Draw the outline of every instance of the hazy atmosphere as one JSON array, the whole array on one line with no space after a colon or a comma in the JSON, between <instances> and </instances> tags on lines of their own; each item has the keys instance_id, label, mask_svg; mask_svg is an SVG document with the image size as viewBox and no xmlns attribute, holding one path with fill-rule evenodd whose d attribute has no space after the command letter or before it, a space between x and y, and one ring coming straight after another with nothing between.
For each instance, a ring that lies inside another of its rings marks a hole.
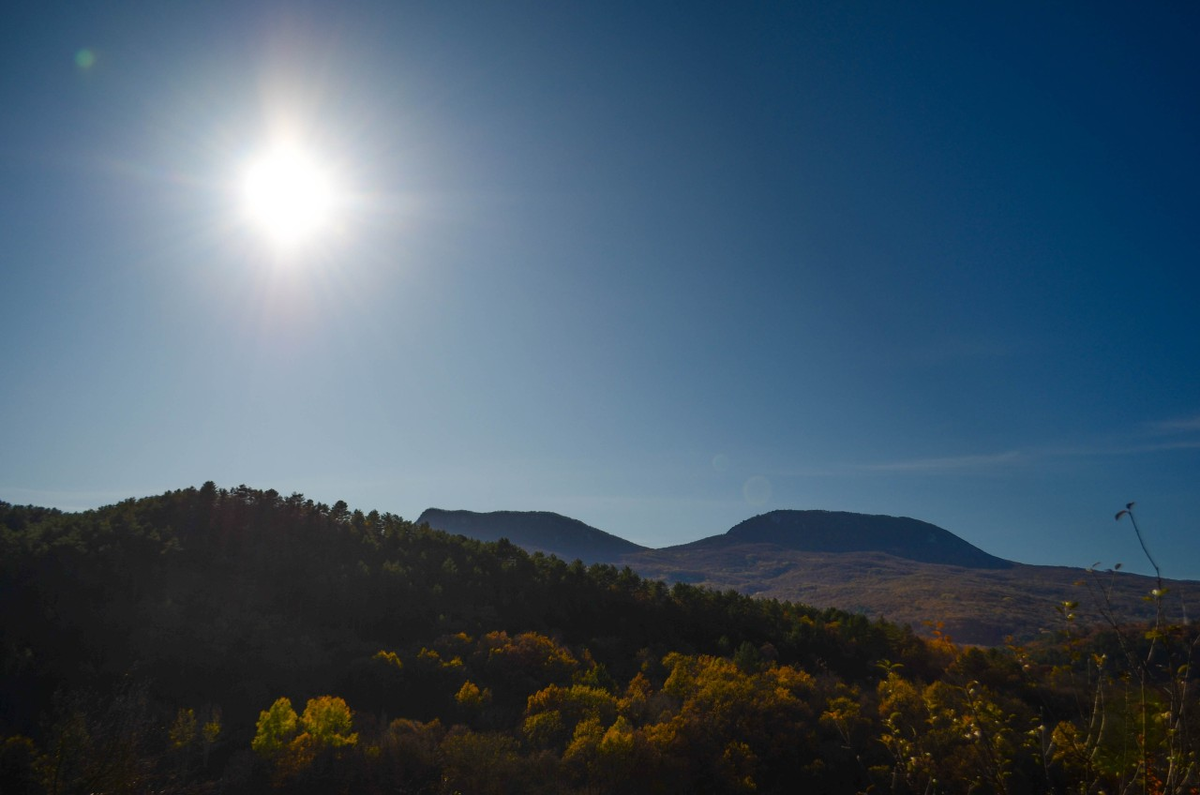
<instances>
[{"instance_id":1,"label":"hazy atmosphere","mask_svg":"<svg viewBox=\"0 0 1200 795\"><path fill-rule=\"evenodd\" d=\"M939 525L996 556L1027 562L1150 570L1129 525L1112 520L1129 499L1164 576L1200 578L1200 320L1196 268L1200 133L1200 10L1192 4L583 3L209 3L20 4L5 10L0 43L0 500L79 510L204 482L269 489L415 518L426 507L557 511L646 546L663 547L723 532L745 518L781 507L907 515Z\"/></svg>"}]
</instances>

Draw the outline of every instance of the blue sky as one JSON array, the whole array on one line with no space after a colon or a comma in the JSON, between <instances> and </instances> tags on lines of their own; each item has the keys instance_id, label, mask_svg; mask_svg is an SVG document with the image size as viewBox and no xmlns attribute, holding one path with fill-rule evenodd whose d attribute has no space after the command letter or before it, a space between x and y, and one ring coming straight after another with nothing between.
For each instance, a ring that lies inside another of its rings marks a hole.
<instances>
[{"instance_id":1,"label":"blue sky","mask_svg":"<svg viewBox=\"0 0 1200 795\"><path fill-rule=\"evenodd\" d=\"M574 3L210 4L17 5L0 31L0 500L81 509L204 482L250 485L414 517L427 507L558 511L650 547L721 533L742 519L775 508L819 508L914 516L940 525L992 553L1030 563L1147 567L1130 528L1112 517L1130 499L1165 575L1200 578L1200 319L1196 271L1200 125L1200 14L1192 4ZM239 173L286 122L342 185L336 224L295 252L273 249L240 211Z\"/></svg>"}]
</instances>

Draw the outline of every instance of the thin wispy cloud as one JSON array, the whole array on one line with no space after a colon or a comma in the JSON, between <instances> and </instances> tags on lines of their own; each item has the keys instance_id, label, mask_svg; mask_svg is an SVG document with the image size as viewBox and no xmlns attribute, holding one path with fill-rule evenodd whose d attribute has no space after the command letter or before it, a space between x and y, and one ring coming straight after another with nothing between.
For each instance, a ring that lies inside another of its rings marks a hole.
<instances>
[{"instance_id":1,"label":"thin wispy cloud","mask_svg":"<svg viewBox=\"0 0 1200 795\"><path fill-rule=\"evenodd\" d=\"M1200 433L1200 413L1191 416L1162 421L1147 423L1147 428L1149 432L1162 435L1174 434Z\"/></svg>"},{"instance_id":2,"label":"thin wispy cloud","mask_svg":"<svg viewBox=\"0 0 1200 795\"><path fill-rule=\"evenodd\" d=\"M1027 456L1019 451L1011 450L998 453L911 459L873 464L859 465L857 469L872 471L907 472L953 472L971 470L993 469L999 467L1008 467L1025 461Z\"/></svg>"},{"instance_id":3,"label":"thin wispy cloud","mask_svg":"<svg viewBox=\"0 0 1200 795\"><path fill-rule=\"evenodd\" d=\"M1180 440L1168 441L1155 444L1147 444L1129 448L1126 452L1133 454L1200 449L1200 439L1194 439L1190 440Z\"/></svg>"},{"instance_id":4,"label":"thin wispy cloud","mask_svg":"<svg viewBox=\"0 0 1200 795\"><path fill-rule=\"evenodd\" d=\"M838 467L814 467L811 472L793 474L842 474L857 472L888 472L921 474L986 473L1010 469L1016 466L1030 466L1062 459L1107 458L1200 449L1200 414L1190 417L1144 423L1134 431L1086 440L1077 443L1042 446L1013 450L903 459L891 461L851 464Z\"/></svg>"},{"instance_id":5,"label":"thin wispy cloud","mask_svg":"<svg viewBox=\"0 0 1200 795\"><path fill-rule=\"evenodd\" d=\"M1200 449L1200 414L1189 417L1144 422L1131 431L1113 434L1105 438L1098 438L1075 445L1044 448L1041 452L1045 457L1083 457L1136 455L1183 450Z\"/></svg>"}]
</instances>

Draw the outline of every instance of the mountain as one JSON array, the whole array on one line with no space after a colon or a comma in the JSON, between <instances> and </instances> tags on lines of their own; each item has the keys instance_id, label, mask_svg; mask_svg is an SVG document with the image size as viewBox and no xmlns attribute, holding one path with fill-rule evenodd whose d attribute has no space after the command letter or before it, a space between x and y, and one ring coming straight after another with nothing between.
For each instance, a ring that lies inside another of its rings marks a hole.
<instances>
[{"instance_id":1,"label":"mountain","mask_svg":"<svg viewBox=\"0 0 1200 795\"><path fill-rule=\"evenodd\" d=\"M1032 639L1047 629L1063 626L1063 603L1079 603L1071 611L1079 625L1106 623L1105 613L1121 622L1153 619L1154 605L1144 599L1157 584L1152 578L1122 573L1098 573L1079 568L1025 565L994 556L941 527L912 518L815 510L777 510L742 521L726 533L663 549L647 549L568 517L546 512L481 512L428 510L417 520L434 528L490 542L504 537L529 551L542 551L564 559L621 564L646 577L849 611L906 625L927 634L936 628L961 643L995 646L1009 638ZM1200 601L1200 582L1169 581L1169 611L1195 613Z\"/></svg>"},{"instance_id":2,"label":"mountain","mask_svg":"<svg viewBox=\"0 0 1200 795\"><path fill-rule=\"evenodd\" d=\"M747 544L771 544L787 549L805 552L834 553L877 552L908 560L980 569L1005 569L1014 564L989 554L942 528L912 518L817 510L777 510L742 521L723 535L710 537L682 547L693 549L714 549Z\"/></svg>"},{"instance_id":3,"label":"mountain","mask_svg":"<svg viewBox=\"0 0 1200 795\"><path fill-rule=\"evenodd\" d=\"M567 561L579 559L586 563L613 563L625 556L643 551L647 548L590 526L581 521L551 512L533 511L528 512L500 511L482 513L463 510L447 510L431 508L424 511L417 520L417 524L426 524L431 528L483 541L493 542L504 538L530 552L553 554Z\"/></svg>"},{"instance_id":4,"label":"mountain","mask_svg":"<svg viewBox=\"0 0 1200 795\"><path fill-rule=\"evenodd\" d=\"M995 646L1011 637L1026 641L1049 628L1062 628L1065 612L1071 612L1079 625L1153 620L1155 607L1146 597L1158 585L1153 578L1117 572L1093 572L1080 568L1018 564L989 554L942 528L910 518L823 511L774 511L742 522L724 534L682 545L625 556L621 562L647 577L844 610L886 619L928 633L935 628L962 643ZM1200 582L1168 581L1169 600L1164 605L1169 613L1186 615L1200 605ZM1060 611L1066 603L1079 603L1068 611Z\"/></svg>"}]
</instances>

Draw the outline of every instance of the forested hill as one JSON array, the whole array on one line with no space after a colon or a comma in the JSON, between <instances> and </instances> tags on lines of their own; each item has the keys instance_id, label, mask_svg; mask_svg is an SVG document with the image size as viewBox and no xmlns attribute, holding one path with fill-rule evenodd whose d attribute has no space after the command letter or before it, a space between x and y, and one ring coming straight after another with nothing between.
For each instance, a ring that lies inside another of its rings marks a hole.
<instances>
[{"instance_id":1,"label":"forested hill","mask_svg":"<svg viewBox=\"0 0 1200 795\"><path fill-rule=\"evenodd\" d=\"M417 522L434 528L484 541L496 541L505 538L526 550L554 554L566 560L579 559L586 563L616 563L625 555L636 553L646 548L588 525L579 520L544 511L509 511L479 512L431 508L422 512Z\"/></svg>"},{"instance_id":2,"label":"forested hill","mask_svg":"<svg viewBox=\"0 0 1200 795\"><path fill-rule=\"evenodd\" d=\"M904 660L913 672L931 668L929 651L910 631L832 610L820 610L641 579L630 571L528 554L509 542L484 543L429 529L398 517L248 488L218 489L212 483L80 513L63 513L0 503L0 600L3 610L0 734L33 734L61 715L63 694L124 693L136 684L161 709L221 705L230 744L247 749L256 714L282 695L336 693L365 713L454 722L455 693L466 674L491 688L487 727L518 722L529 695L554 682L569 685L573 676L592 676L624 687L648 662L672 653L719 655L767 646L776 660L857 680L871 676L879 659ZM436 649L488 639L476 671L465 648L455 651L465 668L426 670ZM565 677L542 678L546 653L569 656ZM382 650L404 660L403 671L379 659Z\"/></svg>"},{"instance_id":3,"label":"forested hill","mask_svg":"<svg viewBox=\"0 0 1200 795\"><path fill-rule=\"evenodd\" d=\"M1042 648L999 650L958 649L944 637L923 642L909 629L845 613L640 578L630 570L527 553L507 541L482 542L451 535L393 516L242 487L226 490L207 484L77 514L0 503L0 787L3 793L145 792L486 793L967 792L1119 791L1200 747L1188 730L1137 740L1129 714L1100 721L1092 705L1123 704L1116 691L1134 674L1173 726L1195 702L1166 699L1189 674L1174 650L1191 648L1195 630L1162 625L1089 638L1075 630L1064 607L1062 636ZM1087 767L1089 725L1111 726L1104 748L1146 748Z\"/></svg>"}]
</instances>

